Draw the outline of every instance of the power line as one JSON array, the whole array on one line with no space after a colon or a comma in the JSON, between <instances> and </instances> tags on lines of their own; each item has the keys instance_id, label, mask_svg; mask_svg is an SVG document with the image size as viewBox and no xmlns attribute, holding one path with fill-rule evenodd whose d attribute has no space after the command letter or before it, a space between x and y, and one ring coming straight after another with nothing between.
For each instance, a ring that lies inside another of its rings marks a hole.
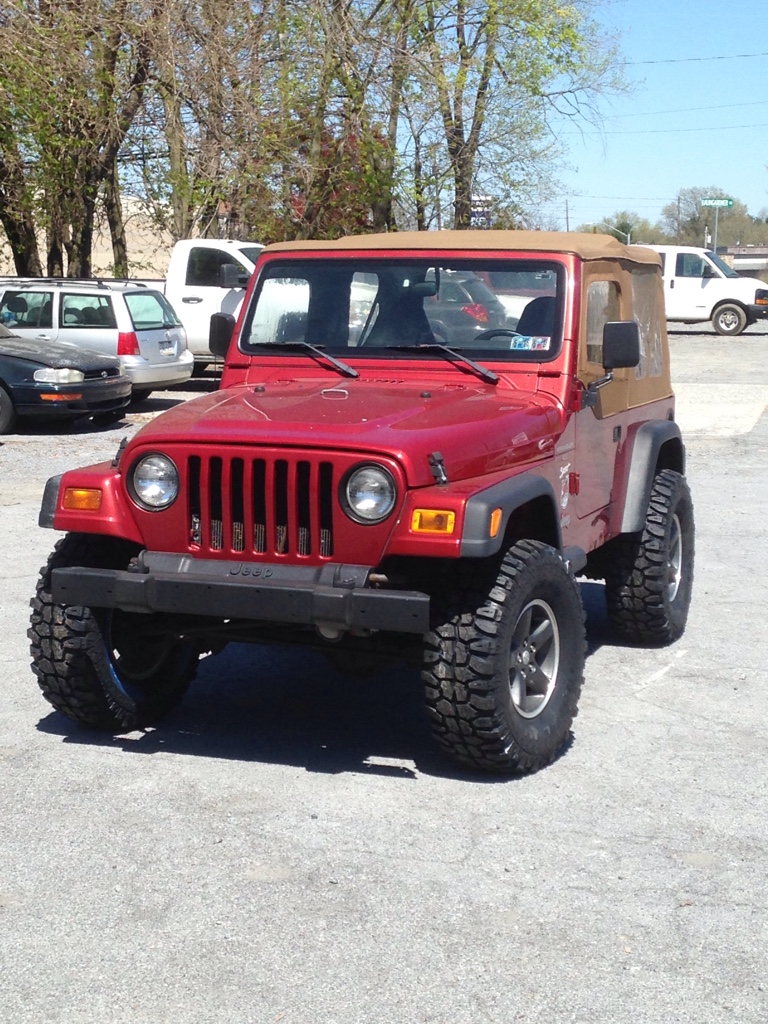
<instances>
[{"instance_id":1,"label":"power line","mask_svg":"<svg viewBox=\"0 0 768 1024\"><path fill-rule=\"evenodd\" d=\"M708 105L703 107L685 108L676 108L665 110L646 112L642 112L623 114L609 114L605 116L608 120L631 117L650 116L655 116L673 113L707 111L726 109L737 107L741 108L751 106L768 104L768 100L764 101L753 101L720 105Z\"/></svg>"},{"instance_id":2,"label":"power line","mask_svg":"<svg viewBox=\"0 0 768 1024\"><path fill-rule=\"evenodd\" d=\"M594 132L562 132L561 135L578 135L589 138L597 138L609 135L648 134L676 134L696 132L704 132L727 131L768 127L768 122L763 124L718 126L697 128L660 129L616 131Z\"/></svg>"},{"instance_id":3,"label":"power line","mask_svg":"<svg viewBox=\"0 0 768 1024\"><path fill-rule=\"evenodd\" d=\"M768 56L768 53L753 53L749 54L723 55L708 57L699 57L683 58L625 62L626 66L634 66L681 63L713 61L754 58Z\"/></svg>"}]
</instances>

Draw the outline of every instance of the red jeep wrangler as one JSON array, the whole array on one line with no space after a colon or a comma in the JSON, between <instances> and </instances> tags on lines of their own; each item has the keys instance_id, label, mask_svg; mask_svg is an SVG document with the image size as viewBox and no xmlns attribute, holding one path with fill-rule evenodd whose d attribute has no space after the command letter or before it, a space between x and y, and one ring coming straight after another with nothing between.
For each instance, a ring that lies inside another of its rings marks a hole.
<instances>
[{"instance_id":1,"label":"red jeep wrangler","mask_svg":"<svg viewBox=\"0 0 768 1024\"><path fill-rule=\"evenodd\" d=\"M321 647L336 666L363 670L382 657L419 661L428 710L439 746L466 765L500 774L534 770L551 761L568 737L582 686L585 652L584 616L576 574L604 580L609 617L625 640L663 645L681 636L687 619L693 572L693 516L671 387L659 257L651 249L626 247L607 235L469 231L394 234L272 245L262 252L237 324L224 313L212 318L211 343L226 359L220 390L167 411L121 445L113 461L70 471L47 482L40 524L66 532L41 574L31 616L32 665L44 695L59 711L83 723L120 732L149 723L181 701L202 652L221 649L229 640L310 644Z\"/></svg>"}]
</instances>

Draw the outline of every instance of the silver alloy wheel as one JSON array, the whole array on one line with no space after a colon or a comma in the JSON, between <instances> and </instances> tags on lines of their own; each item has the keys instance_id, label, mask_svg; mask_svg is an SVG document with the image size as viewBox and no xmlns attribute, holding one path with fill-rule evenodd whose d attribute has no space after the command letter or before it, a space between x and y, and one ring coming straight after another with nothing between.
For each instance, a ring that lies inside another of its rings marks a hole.
<instances>
[{"instance_id":1,"label":"silver alloy wheel","mask_svg":"<svg viewBox=\"0 0 768 1024\"><path fill-rule=\"evenodd\" d=\"M720 322L723 329L730 332L737 328L739 324L739 319L735 312L728 310L719 316Z\"/></svg>"},{"instance_id":2,"label":"silver alloy wheel","mask_svg":"<svg viewBox=\"0 0 768 1024\"><path fill-rule=\"evenodd\" d=\"M518 618L513 632L509 674L511 697L516 710L524 718L531 719L537 717L549 702L557 682L561 648L559 631L555 614L547 603L539 599L534 599L523 608Z\"/></svg>"},{"instance_id":3,"label":"silver alloy wheel","mask_svg":"<svg viewBox=\"0 0 768 1024\"><path fill-rule=\"evenodd\" d=\"M667 562L667 591L670 602L675 600L682 580L683 544L681 525L678 516L674 515L672 519L670 534L669 552Z\"/></svg>"}]
</instances>

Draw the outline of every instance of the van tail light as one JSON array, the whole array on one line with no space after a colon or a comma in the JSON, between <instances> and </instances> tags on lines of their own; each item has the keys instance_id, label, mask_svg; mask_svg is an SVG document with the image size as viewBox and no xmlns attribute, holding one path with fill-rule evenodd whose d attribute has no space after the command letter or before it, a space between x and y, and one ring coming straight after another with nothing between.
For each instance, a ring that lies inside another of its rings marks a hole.
<instances>
[{"instance_id":1,"label":"van tail light","mask_svg":"<svg viewBox=\"0 0 768 1024\"><path fill-rule=\"evenodd\" d=\"M488 309L483 305L479 303L463 305L461 308L462 312L473 318L477 323L488 324L490 319Z\"/></svg>"},{"instance_id":2,"label":"van tail light","mask_svg":"<svg viewBox=\"0 0 768 1024\"><path fill-rule=\"evenodd\" d=\"M140 349L138 339L135 332L120 332L118 335L117 356L129 356L140 355Z\"/></svg>"}]
</instances>

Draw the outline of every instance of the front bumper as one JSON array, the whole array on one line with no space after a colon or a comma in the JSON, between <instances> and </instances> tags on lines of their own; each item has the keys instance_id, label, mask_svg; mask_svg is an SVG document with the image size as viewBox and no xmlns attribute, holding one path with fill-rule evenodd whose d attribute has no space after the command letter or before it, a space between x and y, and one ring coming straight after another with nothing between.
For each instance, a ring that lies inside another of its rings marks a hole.
<instances>
[{"instance_id":1,"label":"front bumper","mask_svg":"<svg viewBox=\"0 0 768 1024\"><path fill-rule=\"evenodd\" d=\"M117 377L88 379L82 382L69 384L51 384L34 382L12 385L11 391L15 407L19 415L70 417L91 415L95 413L115 411L129 404L132 385L129 377L121 375Z\"/></svg>"},{"instance_id":2,"label":"front bumper","mask_svg":"<svg viewBox=\"0 0 768 1024\"><path fill-rule=\"evenodd\" d=\"M747 309L748 319L753 322L759 320L768 318L768 306L762 305L751 304L746 307Z\"/></svg>"},{"instance_id":3,"label":"front bumper","mask_svg":"<svg viewBox=\"0 0 768 1024\"><path fill-rule=\"evenodd\" d=\"M140 555L136 572L82 567L53 569L51 586L53 601L66 605L115 608L133 612L193 615L216 619L235 619L358 630L378 630L422 634L429 629L429 597L426 593L379 588L370 584L370 567L338 564L310 567L195 559L182 555L145 551Z\"/></svg>"}]
</instances>

